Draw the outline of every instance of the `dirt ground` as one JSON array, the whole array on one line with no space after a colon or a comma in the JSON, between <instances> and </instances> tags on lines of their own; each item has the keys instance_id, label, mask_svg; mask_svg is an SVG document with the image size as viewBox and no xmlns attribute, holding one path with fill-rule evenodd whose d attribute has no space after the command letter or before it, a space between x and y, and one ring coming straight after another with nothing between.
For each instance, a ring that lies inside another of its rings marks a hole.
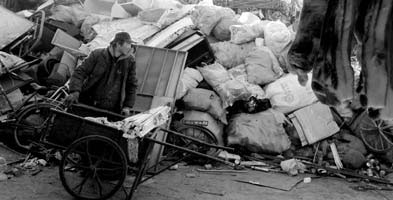
<instances>
[{"instance_id":1,"label":"dirt ground","mask_svg":"<svg viewBox=\"0 0 393 200\"><path fill-rule=\"evenodd\" d=\"M292 199L301 200L317 200L321 199L337 200L341 199L350 200L388 200L393 199L393 191L365 191L361 192L350 188L359 184L357 183L349 183L342 179L332 177L312 178L311 183L304 183L302 180L306 175L291 177L283 174L275 173L269 173L254 171L249 171L245 173L227 174L209 174L197 171L198 166L181 166L178 170L170 171L166 171L140 186L132 200L180 200L184 199L191 200L236 200L247 199L288 200ZM60 200L71 200L73 199L63 188L59 179L58 171L58 167L45 167L42 172L34 176L26 175L9 179L0 183L0 200L28 200L32 199L49 200L59 199ZM277 187L289 189L291 191L285 191L251 185L234 181L235 180L251 180ZM119 191L112 199L124 199L125 195L124 191ZM125 186L128 191L130 184L126 179Z\"/></svg>"}]
</instances>

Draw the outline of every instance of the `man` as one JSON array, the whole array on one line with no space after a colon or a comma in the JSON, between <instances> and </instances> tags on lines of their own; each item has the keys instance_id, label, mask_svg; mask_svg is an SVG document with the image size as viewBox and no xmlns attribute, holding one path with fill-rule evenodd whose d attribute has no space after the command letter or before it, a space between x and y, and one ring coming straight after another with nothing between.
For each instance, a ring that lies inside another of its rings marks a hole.
<instances>
[{"instance_id":1,"label":"man","mask_svg":"<svg viewBox=\"0 0 393 200\"><path fill-rule=\"evenodd\" d=\"M128 116L134 104L135 100L137 84L134 53L135 55L135 43L131 38L129 34L125 32L118 32L111 42L109 47L94 50L73 73L70 79L69 86L70 95L65 100L66 105L69 105L78 101L99 108L122 114Z\"/></svg>"}]
</instances>

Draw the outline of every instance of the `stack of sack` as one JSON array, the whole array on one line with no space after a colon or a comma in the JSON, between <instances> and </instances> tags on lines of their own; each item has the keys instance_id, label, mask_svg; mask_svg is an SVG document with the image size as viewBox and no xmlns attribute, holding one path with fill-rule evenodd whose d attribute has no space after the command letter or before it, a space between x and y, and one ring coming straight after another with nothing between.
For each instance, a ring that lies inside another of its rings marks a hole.
<instances>
[{"instance_id":1,"label":"stack of sack","mask_svg":"<svg viewBox=\"0 0 393 200\"><path fill-rule=\"evenodd\" d=\"M305 86L299 85L295 76L288 73L287 52L294 38L295 34L285 21L278 20L274 21L270 18L262 18L250 12L236 13L232 9L213 5L212 1L204 0L196 4L183 4L175 0L85 0L82 6L79 1L70 1L66 4L57 0L52 4L41 8L47 11L51 11L50 18L71 24L78 28L83 42L78 50L86 55L91 51L97 48L108 46L114 34L120 31L127 31L139 44L155 47L164 47L177 39L188 30L197 28L208 37L214 37L216 42L209 43L215 56L215 61L198 67L185 69L177 91L177 97L184 102L185 113L185 120L197 120L208 121L207 126L215 135L220 144L243 147L250 151L259 152L281 153L289 149L290 142L284 128L289 125L286 116L316 102L316 98L311 89L310 82ZM96 7L100 2L107 7Z\"/></svg>"},{"instance_id":2,"label":"stack of sack","mask_svg":"<svg viewBox=\"0 0 393 200\"><path fill-rule=\"evenodd\" d=\"M263 153L274 153L279 154L291 149L291 140L287 133L287 128L293 125L288 116L303 108L311 108L318 101L311 88L311 81L304 86L299 84L296 76L288 73L287 53L295 36L292 25L288 26L286 21L262 19L253 13L245 12L237 14L230 9L209 4L203 4L194 7L190 15L195 26L208 37L214 37L217 42L209 42L216 58L215 62L197 68L203 78L203 82L198 75L198 83L207 82L211 90L201 89L188 89L183 98L186 102L187 109L193 109L209 113L214 118L224 125L225 135L224 139L225 145L239 147L252 152ZM191 106L190 101L201 102L210 94L216 103L213 105L220 105L220 109L212 109L208 106L200 107ZM315 139L314 143L337 132L337 130L332 128L328 134L325 129L321 133L321 137ZM189 76L186 68L184 75L185 79ZM308 128L299 123L297 128ZM258 103L263 104L258 107L263 109L257 109ZM321 123L316 120L309 123ZM194 81L193 87L199 84ZM335 123L332 119L328 123ZM327 116L331 115L330 111Z\"/></svg>"}]
</instances>

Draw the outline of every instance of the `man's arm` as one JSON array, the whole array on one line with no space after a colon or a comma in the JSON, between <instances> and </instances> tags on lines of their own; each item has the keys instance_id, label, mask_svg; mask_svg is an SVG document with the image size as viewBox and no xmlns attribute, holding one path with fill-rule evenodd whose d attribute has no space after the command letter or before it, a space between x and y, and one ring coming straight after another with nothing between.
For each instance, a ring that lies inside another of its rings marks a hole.
<instances>
[{"instance_id":1,"label":"man's arm","mask_svg":"<svg viewBox=\"0 0 393 200\"><path fill-rule=\"evenodd\" d=\"M122 107L127 107L132 108L134 105L136 96L136 92L138 84L138 82L136 76L136 70L135 61L132 61L130 65L131 65L130 70L128 74L126 85L126 88L124 106Z\"/></svg>"},{"instance_id":2,"label":"man's arm","mask_svg":"<svg viewBox=\"0 0 393 200\"><path fill-rule=\"evenodd\" d=\"M76 68L72 75L70 79L69 85L69 89L70 93L77 92L81 93L82 86L85 79L93 72L94 66L96 63L96 59L97 59L95 51L94 51L89 54L89 55L82 63L81 65Z\"/></svg>"}]
</instances>

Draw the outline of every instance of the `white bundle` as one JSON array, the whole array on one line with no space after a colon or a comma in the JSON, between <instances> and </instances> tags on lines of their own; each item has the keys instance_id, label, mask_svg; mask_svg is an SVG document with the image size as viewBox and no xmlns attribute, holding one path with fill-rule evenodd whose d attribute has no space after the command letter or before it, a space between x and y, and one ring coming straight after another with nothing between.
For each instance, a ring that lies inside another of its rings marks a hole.
<instances>
[{"instance_id":1,"label":"white bundle","mask_svg":"<svg viewBox=\"0 0 393 200\"><path fill-rule=\"evenodd\" d=\"M123 137L131 139L133 139L137 137L143 137L155 128L160 126L166 123L169 119L170 111L170 107L168 106L162 106L155 108L139 114L128 117L122 121L124 122L122 129L124 133Z\"/></svg>"}]
</instances>

